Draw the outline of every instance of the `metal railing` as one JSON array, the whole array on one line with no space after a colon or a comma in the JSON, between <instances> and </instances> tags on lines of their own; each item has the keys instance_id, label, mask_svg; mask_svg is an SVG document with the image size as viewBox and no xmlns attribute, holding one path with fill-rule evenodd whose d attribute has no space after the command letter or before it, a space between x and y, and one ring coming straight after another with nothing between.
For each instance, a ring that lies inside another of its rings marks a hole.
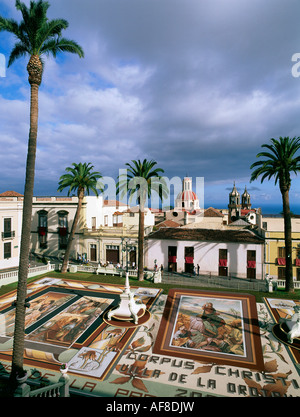
<instances>
[{"instance_id":1,"label":"metal railing","mask_svg":"<svg viewBox=\"0 0 300 417\"><path fill-rule=\"evenodd\" d=\"M240 290L267 291L267 285L265 280L249 280L230 277L224 277L208 275L199 275L193 276L182 274L176 274L167 272L163 272L162 277L162 283L167 284L172 284L205 287L226 288Z\"/></svg>"},{"instance_id":2,"label":"metal railing","mask_svg":"<svg viewBox=\"0 0 300 417\"><path fill-rule=\"evenodd\" d=\"M14 238L15 236L15 231L10 231L6 232L2 232L2 239Z\"/></svg>"},{"instance_id":3,"label":"metal railing","mask_svg":"<svg viewBox=\"0 0 300 417\"><path fill-rule=\"evenodd\" d=\"M37 266L33 267L29 267L28 272L28 278L40 275L47 272L53 271L55 268L55 264L50 264L50 262L46 265ZM18 274L19 272L17 268L16 270L8 271L0 273L0 286L9 284L17 281L18 279Z\"/></svg>"}]
</instances>

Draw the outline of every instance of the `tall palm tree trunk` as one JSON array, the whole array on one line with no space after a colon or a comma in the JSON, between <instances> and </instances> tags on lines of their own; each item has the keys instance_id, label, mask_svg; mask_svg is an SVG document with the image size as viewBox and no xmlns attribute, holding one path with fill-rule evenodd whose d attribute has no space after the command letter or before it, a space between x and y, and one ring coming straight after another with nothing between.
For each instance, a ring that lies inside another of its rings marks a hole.
<instances>
[{"instance_id":1,"label":"tall palm tree trunk","mask_svg":"<svg viewBox=\"0 0 300 417\"><path fill-rule=\"evenodd\" d=\"M63 273L67 272L68 263L72 245L74 238L77 225L79 221L80 213L84 196L84 190L78 190L78 203L76 212L68 240L64 258L61 271Z\"/></svg>"},{"instance_id":2,"label":"tall palm tree trunk","mask_svg":"<svg viewBox=\"0 0 300 417\"><path fill-rule=\"evenodd\" d=\"M284 225L285 241L286 269L286 291L290 292L294 292L293 274L292 257L292 234L291 217L289 201L289 191L288 187L282 187L282 199L283 205Z\"/></svg>"},{"instance_id":3,"label":"tall palm tree trunk","mask_svg":"<svg viewBox=\"0 0 300 417\"><path fill-rule=\"evenodd\" d=\"M22 231L21 240L17 293L15 323L11 377L13 382L17 375L23 373L23 360L25 341L24 343L25 327L25 305L27 293L28 264L29 258L31 231L32 205L34 184L35 168L38 121L38 96L39 84L32 82L31 87L30 116L30 126L26 170L25 187L23 205Z\"/></svg>"},{"instance_id":4,"label":"tall palm tree trunk","mask_svg":"<svg viewBox=\"0 0 300 417\"><path fill-rule=\"evenodd\" d=\"M139 212L139 221L138 242L138 273L139 281L143 281L144 279L144 225L145 213L144 202L140 203Z\"/></svg>"}]
</instances>

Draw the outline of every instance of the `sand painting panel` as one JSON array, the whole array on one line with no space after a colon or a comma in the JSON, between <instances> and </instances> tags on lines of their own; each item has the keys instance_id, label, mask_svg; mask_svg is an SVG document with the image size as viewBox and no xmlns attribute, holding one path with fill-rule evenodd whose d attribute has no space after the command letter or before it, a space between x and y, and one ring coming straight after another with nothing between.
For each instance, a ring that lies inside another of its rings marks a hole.
<instances>
[{"instance_id":1,"label":"sand painting panel","mask_svg":"<svg viewBox=\"0 0 300 417\"><path fill-rule=\"evenodd\" d=\"M255 297L245 294L229 294L205 291L187 290L178 290L174 289L169 292L163 316L153 351L156 353L216 363L234 364L238 366L246 366L257 369L263 369L264 365L258 325Z\"/></svg>"},{"instance_id":2,"label":"sand painting panel","mask_svg":"<svg viewBox=\"0 0 300 417\"><path fill-rule=\"evenodd\" d=\"M71 294L54 292L48 292L30 301L30 305L25 314L25 329L27 329L38 321L42 319L66 303L74 298L75 296ZM15 313L15 308L0 314L0 336L8 337L12 337L14 333Z\"/></svg>"},{"instance_id":3,"label":"sand painting panel","mask_svg":"<svg viewBox=\"0 0 300 417\"><path fill-rule=\"evenodd\" d=\"M25 337L26 339L31 341L68 347L72 345L91 325L106 309L114 300L108 298L88 297L84 296L69 306L64 310L46 322Z\"/></svg>"},{"instance_id":4,"label":"sand painting panel","mask_svg":"<svg viewBox=\"0 0 300 417\"><path fill-rule=\"evenodd\" d=\"M196 352L205 351L217 352L223 355L231 354L244 357L246 349L244 335L242 305L240 300L222 300L213 297L209 298L205 297L181 296L179 299L179 304L177 312L170 345L184 350L189 349Z\"/></svg>"}]
</instances>

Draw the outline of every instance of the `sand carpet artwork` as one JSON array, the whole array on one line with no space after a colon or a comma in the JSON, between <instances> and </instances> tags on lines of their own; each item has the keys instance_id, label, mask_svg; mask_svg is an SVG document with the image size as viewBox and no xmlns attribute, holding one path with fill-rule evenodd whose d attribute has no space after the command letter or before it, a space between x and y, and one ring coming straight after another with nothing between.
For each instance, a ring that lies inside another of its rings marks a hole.
<instances>
[{"instance_id":1,"label":"sand carpet artwork","mask_svg":"<svg viewBox=\"0 0 300 417\"><path fill-rule=\"evenodd\" d=\"M300 369L300 338L295 338L292 343L290 343L287 336L289 329L287 326L286 321L291 319L294 313L294 308L300 306L300 301L298 300L275 299L271 298L265 298L265 302L272 316L275 323L272 329L272 332L275 337L285 345L290 355Z\"/></svg>"},{"instance_id":2,"label":"sand carpet artwork","mask_svg":"<svg viewBox=\"0 0 300 417\"><path fill-rule=\"evenodd\" d=\"M188 290L174 290L170 291L168 297L159 332L154 349L155 353L167 354L179 357L218 363L231 364L262 370L264 369L262 350L259 334L256 305L254 296L230 293L230 295L211 292Z\"/></svg>"},{"instance_id":3,"label":"sand carpet artwork","mask_svg":"<svg viewBox=\"0 0 300 417\"><path fill-rule=\"evenodd\" d=\"M108 374L137 328L130 323L127 324L114 319L113 326L103 319L107 310L117 305L122 288L114 285L100 285L68 280L46 279L40 280L29 286L28 291L30 297L25 319L25 364L32 364L57 370L62 364L66 364L71 372L98 378L103 378ZM0 358L7 359L11 357L12 341L14 329L15 308L13 302L16 294L9 294L1 299L0 306ZM147 318L151 317L148 310L161 290L154 291L141 288L134 288L132 292L137 292L137 298L146 304Z\"/></svg>"},{"instance_id":4,"label":"sand carpet artwork","mask_svg":"<svg viewBox=\"0 0 300 417\"><path fill-rule=\"evenodd\" d=\"M66 365L72 394L94 397L170 397L174 398L225 397L300 397L300 381L299 350L288 344L275 333L285 318L291 316L294 307L300 301L268 298L257 304L253 296L247 294L216 291L191 290L174 288L165 293L161 289L135 286L130 288L135 298L146 305L146 313L138 319L138 323L124 321L115 317L108 321L108 312L117 307L125 286L47 277L42 277L28 285L29 308L26 308L24 366L29 376L28 381L35 384L58 382L61 366ZM11 368L16 291L0 296L0 375L9 376Z\"/></svg>"}]
</instances>

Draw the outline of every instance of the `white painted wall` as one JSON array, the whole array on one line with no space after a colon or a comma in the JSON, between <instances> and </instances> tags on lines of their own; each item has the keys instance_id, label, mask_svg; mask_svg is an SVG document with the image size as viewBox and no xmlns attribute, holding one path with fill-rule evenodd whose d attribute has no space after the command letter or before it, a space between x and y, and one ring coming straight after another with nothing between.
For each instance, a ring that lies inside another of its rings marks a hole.
<instances>
[{"instance_id":1,"label":"white painted wall","mask_svg":"<svg viewBox=\"0 0 300 417\"><path fill-rule=\"evenodd\" d=\"M177 246L177 272L184 272L184 248L187 246L194 246L194 266L200 265L200 273L207 274L218 275L219 259L219 249L227 249L228 253L228 275L244 278L247 276L246 270L247 266L247 250L256 250L256 279L262 279L263 253L263 245L255 244L226 243L210 242L180 241L172 240L163 240L145 239L145 264L148 268L152 269L156 259L158 265L163 265L166 271L168 267L168 246Z\"/></svg>"},{"instance_id":2,"label":"white painted wall","mask_svg":"<svg viewBox=\"0 0 300 417\"><path fill-rule=\"evenodd\" d=\"M15 197L1 198L0 201L0 270L8 268L17 267L19 264L19 256L21 236L23 204L23 200ZM15 232L14 237L8 238L3 239L1 234L4 230L4 218L11 218L11 230ZM9 242L11 243L11 257L6 259L4 257L4 243Z\"/></svg>"}]
</instances>

